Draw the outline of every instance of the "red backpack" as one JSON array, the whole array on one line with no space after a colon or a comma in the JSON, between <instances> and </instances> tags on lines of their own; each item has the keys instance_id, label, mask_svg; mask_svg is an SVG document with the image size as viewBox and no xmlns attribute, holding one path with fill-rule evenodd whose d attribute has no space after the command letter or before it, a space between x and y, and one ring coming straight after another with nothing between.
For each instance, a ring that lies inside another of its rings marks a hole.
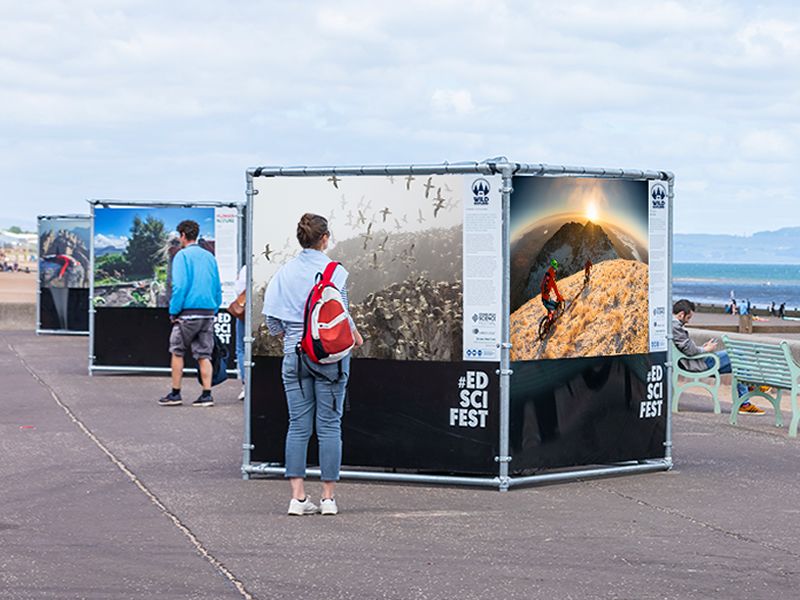
<instances>
[{"instance_id":1,"label":"red backpack","mask_svg":"<svg viewBox=\"0 0 800 600\"><path fill-rule=\"evenodd\" d=\"M323 273L317 273L315 281L306 301L304 313L304 330L299 349L313 362L321 364L330 364L335 363L346 357L354 346L355 342L350 326L349 317L341 293L332 282L332 276L339 263L334 261L329 263Z\"/></svg>"}]
</instances>

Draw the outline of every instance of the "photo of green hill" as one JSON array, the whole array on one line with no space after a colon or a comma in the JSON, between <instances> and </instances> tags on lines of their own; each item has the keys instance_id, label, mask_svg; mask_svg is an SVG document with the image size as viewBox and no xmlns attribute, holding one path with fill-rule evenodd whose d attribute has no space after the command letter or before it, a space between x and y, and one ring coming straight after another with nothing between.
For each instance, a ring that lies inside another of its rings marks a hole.
<instances>
[{"instance_id":1,"label":"photo of green hill","mask_svg":"<svg viewBox=\"0 0 800 600\"><path fill-rule=\"evenodd\" d=\"M195 220L200 226L200 236L198 244L213 253L215 249L214 234L214 208L184 207L167 208L157 207L97 207L95 211L94 264L94 305L101 306L153 308L168 306L171 283L171 260L180 249L180 243L175 229L180 221L187 219Z\"/></svg>"}]
</instances>

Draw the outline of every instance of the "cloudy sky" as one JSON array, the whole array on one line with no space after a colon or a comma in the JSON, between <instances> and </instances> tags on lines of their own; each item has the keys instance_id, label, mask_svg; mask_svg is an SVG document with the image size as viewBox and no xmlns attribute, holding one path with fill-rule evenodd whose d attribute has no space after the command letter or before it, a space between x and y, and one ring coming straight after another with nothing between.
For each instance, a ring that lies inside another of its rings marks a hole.
<instances>
[{"instance_id":1,"label":"cloudy sky","mask_svg":"<svg viewBox=\"0 0 800 600\"><path fill-rule=\"evenodd\" d=\"M514 2L471 0L292 2L276 1L0 0L0 226L35 223L35 215L86 212L85 198L229 200L244 198L244 170L257 165L425 163L482 159L499 155L524 162L672 170L677 178L676 232L746 233L800 224L798 169L800 153L800 6L797 2L672 1Z\"/></svg>"}]
</instances>

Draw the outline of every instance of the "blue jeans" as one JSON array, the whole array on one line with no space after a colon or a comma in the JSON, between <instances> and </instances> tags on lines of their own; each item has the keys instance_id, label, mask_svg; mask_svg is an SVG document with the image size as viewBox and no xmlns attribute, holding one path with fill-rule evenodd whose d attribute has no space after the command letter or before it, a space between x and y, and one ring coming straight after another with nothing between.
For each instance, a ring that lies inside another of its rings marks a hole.
<instances>
[{"instance_id":1,"label":"blue jeans","mask_svg":"<svg viewBox=\"0 0 800 600\"><path fill-rule=\"evenodd\" d=\"M551 300L550 299L544 300L543 298L542 302L547 311L550 312L554 311L557 309L558 305L557 301Z\"/></svg>"},{"instance_id":2,"label":"blue jeans","mask_svg":"<svg viewBox=\"0 0 800 600\"><path fill-rule=\"evenodd\" d=\"M237 365L240 380L244 383L245 375L245 361L244 344L245 322L239 319L235 319L236 336L235 341L235 345Z\"/></svg>"},{"instance_id":3,"label":"blue jeans","mask_svg":"<svg viewBox=\"0 0 800 600\"><path fill-rule=\"evenodd\" d=\"M719 370L720 374L728 374L732 373L730 358L726 351L717 351L716 354L719 358L720 362L720 366ZM747 387L740 383L737 386L738 396L740 397L748 393ZM709 357L705 359L709 368L713 367L714 363L713 359Z\"/></svg>"},{"instance_id":4,"label":"blue jeans","mask_svg":"<svg viewBox=\"0 0 800 600\"><path fill-rule=\"evenodd\" d=\"M350 356L341 361L341 376L338 364L323 365L312 363L308 366L297 354L286 354L282 364L282 376L289 414L289 423L285 448L285 478L305 478L308 443L315 423L318 442L321 477L322 481L338 481L340 472L342 448L341 437L341 420L344 410L345 390L349 376Z\"/></svg>"}]
</instances>

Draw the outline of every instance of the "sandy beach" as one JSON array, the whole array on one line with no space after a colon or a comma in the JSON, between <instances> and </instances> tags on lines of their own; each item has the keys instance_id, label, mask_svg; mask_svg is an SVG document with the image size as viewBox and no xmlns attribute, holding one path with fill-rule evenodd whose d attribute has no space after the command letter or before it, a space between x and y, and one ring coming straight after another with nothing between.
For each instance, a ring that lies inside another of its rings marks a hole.
<instances>
[{"instance_id":1,"label":"sandy beach","mask_svg":"<svg viewBox=\"0 0 800 600\"><path fill-rule=\"evenodd\" d=\"M36 299L37 273L33 271L29 273L19 272L0 272L0 303L35 303Z\"/></svg>"}]
</instances>

